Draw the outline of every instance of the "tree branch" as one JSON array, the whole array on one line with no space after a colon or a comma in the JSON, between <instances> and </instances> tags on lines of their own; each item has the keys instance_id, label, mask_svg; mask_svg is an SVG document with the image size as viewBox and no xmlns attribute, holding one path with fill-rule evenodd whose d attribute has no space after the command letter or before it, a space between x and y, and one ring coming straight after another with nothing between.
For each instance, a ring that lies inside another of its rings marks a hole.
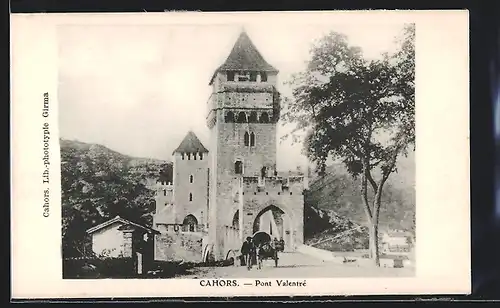
<instances>
[{"instance_id":1,"label":"tree branch","mask_svg":"<svg viewBox=\"0 0 500 308\"><path fill-rule=\"evenodd\" d=\"M369 169L368 169L366 174L367 178L371 185L375 193L378 189L378 185L377 184L373 178Z\"/></svg>"},{"instance_id":2,"label":"tree branch","mask_svg":"<svg viewBox=\"0 0 500 308\"><path fill-rule=\"evenodd\" d=\"M365 173L366 171L366 176L372 187L375 193L377 191L378 187L371 174L371 167L372 165L370 161L370 156L371 154L369 150L370 148L370 144L372 136L374 130L373 125L373 121L367 123L368 127L368 134L365 143L365 149L366 149L364 157L365 161L364 164L366 164Z\"/></svg>"},{"instance_id":3,"label":"tree branch","mask_svg":"<svg viewBox=\"0 0 500 308\"><path fill-rule=\"evenodd\" d=\"M363 167L362 178L362 194L365 211L367 215L369 220L372 220L372 213L369 202L368 203L367 188L367 175L366 177L367 171L367 166L364 160L362 162Z\"/></svg>"},{"instance_id":4,"label":"tree branch","mask_svg":"<svg viewBox=\"0 0 500 308\"><path fill-rule=\"evenodd\" d=\"M382 178L376 191L376 196L374 201L373 214L372 218L374 224L377 224L379 220L382 193L383 187L391 173L393 172L399 153L403 147L402 145L398 145L394 151L394 152L390 160L389 167L384 171L383 172Z\"/></svg>"}]
</instances>

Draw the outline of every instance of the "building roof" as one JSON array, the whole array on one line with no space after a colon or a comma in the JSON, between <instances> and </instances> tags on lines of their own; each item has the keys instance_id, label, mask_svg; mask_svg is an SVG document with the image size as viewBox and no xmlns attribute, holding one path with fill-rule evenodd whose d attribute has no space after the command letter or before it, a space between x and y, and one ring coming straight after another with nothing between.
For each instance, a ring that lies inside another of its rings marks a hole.
<instances>
[{"instance_id":1,"label":"building roof","mask_svg":"<svg viewBox=\"0 0 500 308\"><path fill-rule=\"evenodd\" d=\"M177 148L172 152L175 153L208 153L208 148L207 150L195 134L194 132L190 131L189 131L183 140Z\"/></svg>"},{"instance_id":2,"label":"building roof","mask_svg":"<svg viewBox=\"0 0 500 308\"><path fill-rule=\"evenodd\" d=\"M278 73L278 70L268 63L263 57L257 49L245 31L242 31L225 62L220 66L217 69L214 73L210 82L211 85L216 74L221 71L237 71L241 70L252 71L261 71Z\"/></svg>"},{"instance_id":3,"label":"building roof","mask_svg":"<svg viewBox=\"0 0 500 308\"><path fill-rule=\"evenodd\" d=\"M151 233L159 233L159 231L153 229L136 223L130 221L120 217L121 216L116 216L116 217L98 225L91 228L87 230L87 234L91 234L115 223L121 223L124 225L131 225L145 230Z\"/></svg>"}]
</instances>

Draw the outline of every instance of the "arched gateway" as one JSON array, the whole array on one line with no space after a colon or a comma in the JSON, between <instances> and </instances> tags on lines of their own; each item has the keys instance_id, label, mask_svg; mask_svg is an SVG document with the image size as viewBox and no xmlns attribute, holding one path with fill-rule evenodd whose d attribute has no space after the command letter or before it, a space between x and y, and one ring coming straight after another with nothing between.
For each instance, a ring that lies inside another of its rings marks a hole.
<instances>
[{"instance_id":1,"label":"arched gateway","mask_svg":"<svg viewBox=\"0 0 500 308\"><path fill-rule=\"evenodd\" d=\"M268 233L272 240L277 239L283 239L285 243L285 251L292 251L295 243L293 235L294 225L292 217L281 208L274 205L269 205L258 212L253 221L252 229L252 233L255 234L262 232Z\"/></svg>"}]
</instances>

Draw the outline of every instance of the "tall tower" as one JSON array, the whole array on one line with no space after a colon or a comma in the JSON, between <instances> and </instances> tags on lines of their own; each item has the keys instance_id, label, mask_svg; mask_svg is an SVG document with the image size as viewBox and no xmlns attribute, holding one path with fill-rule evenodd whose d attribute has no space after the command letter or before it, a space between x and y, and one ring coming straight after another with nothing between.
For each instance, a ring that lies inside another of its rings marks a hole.
<instances>
[{"instance_id":1,"label":"tall tower","mask_svg":"<svg viewBox=\"0 0 500 308\"><path fill-rule=\"evenodd\" d=\"M279 94L276 89L278 70L265 61L244 30L240 35L226 60L214 73L209 84L213 89L208 105L207 125L211 132L210 148L211 152L210 173L210 220L209 235L214 245L214 253L217 259L221 257L224 244L223 232L226 227L231 225L232 215L238 208L238 198L234 198L235 186L242 185L241 177L246 176L258 176L276 169L276 124L279 117ZM241 221L243 213L239 211Z\"/></svg>"},{"instance_id":2,"label":"tall tower","mask_svg":"<svg viewBox=\"0 0 500 308\"><path fill-rule=\"evenodd\" d=\"M199 226L206 223L206 219L208 210L208 174L209 158L208 151L193 132L190 130L181 143L173 152L174 160L174 172L173 176L174 196L174 201L176 209L177 219L179 223Z\"/></svg>"}]
</instances>

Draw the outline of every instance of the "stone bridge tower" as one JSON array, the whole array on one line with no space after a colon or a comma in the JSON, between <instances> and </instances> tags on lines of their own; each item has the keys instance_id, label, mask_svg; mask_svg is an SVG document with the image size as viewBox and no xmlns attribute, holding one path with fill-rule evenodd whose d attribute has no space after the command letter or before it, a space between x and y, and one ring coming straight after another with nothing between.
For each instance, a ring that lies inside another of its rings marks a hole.
<instances>
[{"instance_id":1,"label":"stone bridge tower","mask_svg":"<svg viewBox=\"0 0 500 308\"><path fill-rule=\"evenodd\" d=\"M280 111L279 94L276 88L278 70L265 61L244 30L240 35L225 62L215 71L209 84L213 90L208 103L207 125L211 132L210 149L211 153L210 170L210 198L209 237L213 245L213 251L217 260L224 257L228 229L238 229L238 242L248 235L243 233L245 216L243 209L244 177L256 178L269 175L276 175L276 127Z\"/></svg>"}]
</instances>

